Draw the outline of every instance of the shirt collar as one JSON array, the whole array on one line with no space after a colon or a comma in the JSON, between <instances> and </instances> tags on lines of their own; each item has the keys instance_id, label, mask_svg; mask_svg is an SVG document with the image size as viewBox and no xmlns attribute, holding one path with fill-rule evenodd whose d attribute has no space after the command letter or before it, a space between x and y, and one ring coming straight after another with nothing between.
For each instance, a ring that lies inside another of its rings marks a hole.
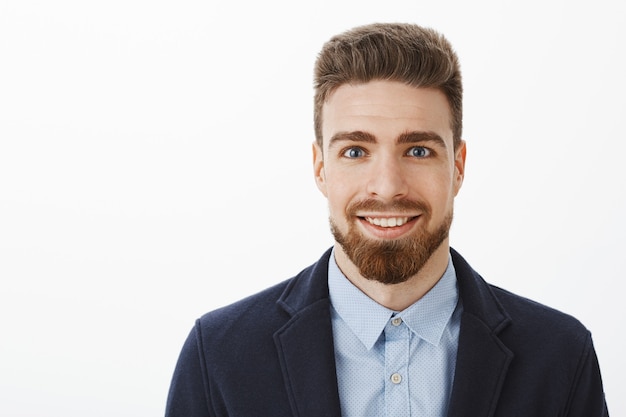
<instances>
[{"instance_id":1,"label":"shirt collar","mask_svg":"<svg viewBox=\"0 0 626 417\"><path fill-rule=\"evenodd\" d=\"M331 305L342 319L368 350L372 348L392 316L400 317L413 333L430 344L437 346L453 313L458 301L458 291L455 271L451 258L449 258L447 269L434 287L419 300L401 312L396 312L377 303L350 282L341 271L336 263L333 250L329 263L328 280Z\"/></svg>"}]
</instances>

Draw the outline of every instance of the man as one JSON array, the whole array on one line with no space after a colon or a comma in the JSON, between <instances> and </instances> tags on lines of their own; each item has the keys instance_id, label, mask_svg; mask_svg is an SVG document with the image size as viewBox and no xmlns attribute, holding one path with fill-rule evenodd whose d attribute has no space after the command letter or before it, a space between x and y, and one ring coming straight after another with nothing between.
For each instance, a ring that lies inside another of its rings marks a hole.
<instances>
[{"instance_id":1,"label":"man","mask_svg":"<svg viewBox=\"0 0 626 417\"><path fill-rule=\"evenodd\" d=\"M326 42L315 65L315 87L313 163L317 186L328 200L331 228L336 243L317 262L293 278L243 300L200 317L184 345L171 384L166 413L168 417L231 416L298 417L346 416L508 416L608 416L600 373L590 334L576 319L487 284L449 244L448 234L453 215L453 201L463 183L466 149L462 133L462 83L457 57L445 38L432 30L406 24L375 24L354 28Z\"/></svg>"}]
</instances>

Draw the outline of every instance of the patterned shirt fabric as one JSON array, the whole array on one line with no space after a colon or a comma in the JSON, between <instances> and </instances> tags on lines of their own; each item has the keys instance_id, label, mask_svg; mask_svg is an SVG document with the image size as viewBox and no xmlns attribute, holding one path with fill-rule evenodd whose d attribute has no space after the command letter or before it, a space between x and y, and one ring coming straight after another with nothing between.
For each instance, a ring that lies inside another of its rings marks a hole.
<instances>
[{"instance_id":1,"label":"patterned shirt fabric","mask_svg":"<svg viewBox=\"0 0 626 417\"><path fill-rule=\"evenodd\" d=\"M377 303L362 292L345 277L336 264L333 252L330 259L328 276L338 384L342 417L384 416L397 417L409 416L446 417L455 368L462 308L459 298L455 271L450 257L445 273L434 287L418 301L402 311L393 311Z\"/></svg>"}]
</instances>

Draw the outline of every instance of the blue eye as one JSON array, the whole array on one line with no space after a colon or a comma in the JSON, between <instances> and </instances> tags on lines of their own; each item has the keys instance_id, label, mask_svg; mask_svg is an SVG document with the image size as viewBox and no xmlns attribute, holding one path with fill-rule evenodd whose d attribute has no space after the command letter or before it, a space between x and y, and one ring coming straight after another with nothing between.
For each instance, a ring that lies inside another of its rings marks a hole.
<instances>
[{"instance_id":1,"label":"blue eye","mask_svg":"<svg viewBox=\"0 0 626 417\"><path fill-rule=\"evenodd\" d=\"M364 153L363 149L362 149L358 147L352 147L344 151L343 156L349 158L358 158L363 157L365 153Z\"/></svg>"},{"instance_id":2,"label":"blue eye","mask_svg":"<svg viewBox=\"0 0 626 417\"><path fill-rule=\"evenodd\" d=\"M416 157L418 158L422 158L430 156L431 152L429 149L421 146L416 146L409 149L408 154L410 156Z\"/></svg>"}]
</instances>

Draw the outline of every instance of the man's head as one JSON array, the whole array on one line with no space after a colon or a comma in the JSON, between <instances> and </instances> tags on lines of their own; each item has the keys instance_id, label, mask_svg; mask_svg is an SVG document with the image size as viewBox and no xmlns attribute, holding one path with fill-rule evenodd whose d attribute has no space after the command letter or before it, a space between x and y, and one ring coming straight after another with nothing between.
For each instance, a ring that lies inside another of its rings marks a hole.
<instances>
[{"instance_id":1,"label":"man's head","mask_svg":"<svg viewBox=\"0 0 626 417\"><path fill-rule=\"evenodd\" d=\"M438 258L447 257L447 240L453 212L453 201L460 188L464 173L465 145L461 138L462 85L458 61L450 45L442 36L431 30L404 24L374 24L353 29L335 37L324 45L316 64L314 171L318 187L329 201L331 228L337 242L336 250L349 259L363 277L388 284L403 282L419 273L436 252Z\"/></svg>"},{"instance_id":2,"label":"man's head","mask_svg":"<svg viewBox=\"0 0 626 417\"><path fill-rule=\"evenodd\" d=\"M314 76L315 97L314 102L314 125L317 143L321 146L322 106L335 89L344 84L356 84L376 80L389 80L402 82L411 86L440 89L446 96L452 113L451 123L456 147L462 138L462 80L458 58L449 42L439 33L431 29L412 24L393 24L376 23L354 28L331 38L322 48L315 63Z\"/></svg>"}]
</instances>

